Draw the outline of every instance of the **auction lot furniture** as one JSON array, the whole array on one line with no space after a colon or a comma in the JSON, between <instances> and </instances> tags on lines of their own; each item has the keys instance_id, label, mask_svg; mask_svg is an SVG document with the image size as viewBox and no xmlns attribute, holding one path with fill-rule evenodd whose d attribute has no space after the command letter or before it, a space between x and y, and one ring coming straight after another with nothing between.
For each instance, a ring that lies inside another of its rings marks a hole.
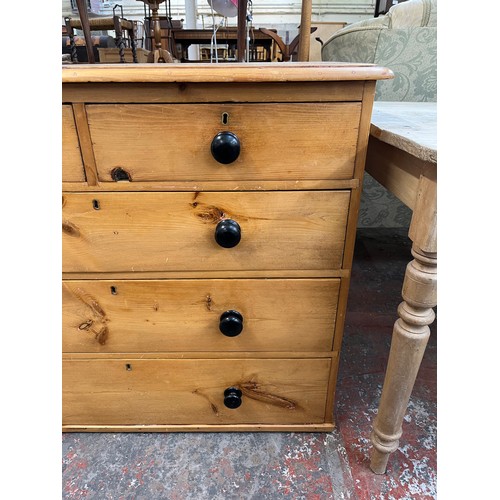
<instances>
[{"instance_id":1,"label":"auction lot furniture","mask_svg":"<svg viewBox=\"0 0 500 500\"><path fill-rule=\"evenodd\" d=\"M436 291L437 285L437 157L436 130L436 102L387 102L377 101L374 106L366 164L366 171L409 207L413 212L408 236L412 241L412 254L414 258L407 267L402 290L403 301L398 308L399 317L394 326L390 355L378 413L374 423L372 441L374 447L371 464L372 471L384 474L390 453L397 449L402 432L402 422L430 333L429 326L435 319L433 308L437 303Z\"/></svg>"},{"instance_id":2,"label":"auction lot furniture","mask_svg":"<svg viewBox=\"0 0 500 500\"><path fill-rule=\"evenodd\" d=\"M333 403L350 277L359 201L376 79L391 78L391 71L374 65L318 63L197 65L187 64L82 65L63 67L63 236L63 430L68 431L328 431L334 428Z\"/></svg>"},{"instance_id":3,"label":"auction lot furniture","mask_svg":"<svg viewBox=\"0 0 500 500\"><path fill-rule=\"evenodd\" d=\"M181 53L180 57L181 61L188 61L188 47L192 44L206 45L210 46L213 35L213 30L203 29L173 29L172 34L175 44L181 45ZM257 60L257 54L265 59L261 62L270 62L272 59L274 41L272 37L258 30L253 30L251 40L251 61ZM237 43L238 37L237 28L233 27L226 27L217 30L216 38L217 44L228 45L228 57L235 59L236 55ZM259 47L263 52L258 52Z\"/></svg>"},{"instance_id":4,"label":"auction lot furniture","mask_svg":"<svg viewBox=\"0 0 500 500\"><path fill-rule=\"evenodd\" d=\"M93 18L88 21L90 30L114 30L116 35L116 45L119 51L119 59L121 63L125 63L125 44L123 32L126 31L130 40L133 62L138 62L136 52L137 48L136 35L135 37L136 29L135 23L117 15L110 18ZM78 61L74 39L74 29L83 29L83 25L81 20L77 18L73 19L66 17L65 23L70 40L72 51L72 62L77 63Z\"/></svg>"}]
</instances>

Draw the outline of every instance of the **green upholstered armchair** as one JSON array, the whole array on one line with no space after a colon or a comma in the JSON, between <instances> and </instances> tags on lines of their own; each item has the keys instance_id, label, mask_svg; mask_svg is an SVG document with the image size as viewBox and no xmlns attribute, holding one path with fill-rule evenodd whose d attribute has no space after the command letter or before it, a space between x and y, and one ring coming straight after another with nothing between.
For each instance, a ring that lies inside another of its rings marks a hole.
<instances>
[{"instance_id":1,"label":"green upholstered armchair","mask_svg":"<svg viewBox=\"0 0 500 500\"><path fill-rule=\"evenodd\" d=\"M322 60L329 61L372 63L390 68L396 76L393 80L378 81L375 99L386 101L436 101L437 85L437 0L408 0L392 7L386 15L352 24L336 32L322 47Z\"/></svg>"},{"instance_id":2,"label":"green upholstered armchair","mask_svg":"<svg viewBox=\"0 0 500 500\"><path fill-rule=\"evenodd\" d=\"M392 7L386 15L352 24L336 32L322 47L322 60L328 61L372 63L390 68L396 76L393 80L377 81L375 100L388 101L436 101L437 87L437 0L408 0ZM403 204L367 173L364 178L358 224L359 228L376 227L401 228L410 226L411 210Z\"/></svg>"}]
</instances>

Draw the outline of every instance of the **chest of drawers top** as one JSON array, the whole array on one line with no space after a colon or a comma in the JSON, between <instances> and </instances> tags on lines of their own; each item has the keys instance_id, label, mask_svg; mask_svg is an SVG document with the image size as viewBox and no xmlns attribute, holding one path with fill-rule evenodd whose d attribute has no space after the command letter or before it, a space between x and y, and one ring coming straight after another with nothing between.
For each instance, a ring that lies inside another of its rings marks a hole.
<instances>
[{"instance_id":1,"label":"chest of drawers top","mask_svg":"<svg viewBox=\"0 0 500 500\"><path fill-rule=\"evenodd\" d=\"M286 64L280 63L254 63L180 64L160 64L156 65L148 64L101 64L97 65L87 64L81 64L74 66L62 66L62 84L71 83L193 83L256 83L299 82L360 81L387 79L393 78L393 74L389 69L372 64L359 63L327 62L291 62Z\"/></svg>"},{"instance_id":2,"label":"chest of drawers top","mask_svg":"<svg viewBox=\"0 0 500 500\"><path fill-rule=\"evenodd\" d=\"M139 190L209 190L298 189L343 187L340 182L359 177L356 167L356 156L359 151L358 138L367 132L359 129L368 123L375 80L391 77L392 73L385 68L364 64L300 63L278 64L262 64L84 65L63 68L63 180L67 191L83 188ZM225 168L214 159L210 146L214 137L224 130L236 135L241 147L237 159ZM367 113L363 111L363 103L368 99ZM117 180L134 181L126 185Z\"/></svg>"}]
</instances>

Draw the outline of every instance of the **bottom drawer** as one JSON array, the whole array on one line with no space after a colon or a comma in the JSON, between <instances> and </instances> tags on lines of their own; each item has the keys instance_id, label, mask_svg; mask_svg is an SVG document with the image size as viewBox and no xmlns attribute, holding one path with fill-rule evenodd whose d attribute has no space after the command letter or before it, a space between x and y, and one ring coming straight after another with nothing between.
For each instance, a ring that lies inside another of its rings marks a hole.
<instances>
[{"instance_id":1,"label":"bottom drawer","mask_svg":"<svg viewBox=\"0 0 500 500\"><path fill-rule=\"evenodd\" d=\"M63 360L63 425L107 425L256 424L304 424L324 422L331 358L316 358L311 359L95 359ZM237 388L241 393L241 398L236 394L224 395L227 388ZM241 403L237 408L228 408L225 403L235 405Z\"/></svg>"}]
</instances>

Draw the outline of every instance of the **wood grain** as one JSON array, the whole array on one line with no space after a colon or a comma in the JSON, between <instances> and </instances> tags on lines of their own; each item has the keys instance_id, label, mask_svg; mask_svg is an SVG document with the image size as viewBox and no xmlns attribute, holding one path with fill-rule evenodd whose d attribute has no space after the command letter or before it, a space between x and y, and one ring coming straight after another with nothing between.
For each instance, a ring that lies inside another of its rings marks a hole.
<instances>
[{"instance_id":1,"label":"wood grain","mask_svg":"<svg viewBox=\"0 0 500 500\"><path fill-rule=\"evenodd\" d=\"M122 432L166 432L170 433L174 432L324 432L331 432L335 427L335 423L329 422L327 423L301 424L290 424L286 425L272 424L242 424L220 425L184 424L176 425L63 425L62 432L111 432L115 433Z\"/></svg>"},{"instance_id":2,"label":"wood grain","mask_svg":"<svg viewBox=\"0 0 500 500\"><path fill-rule=\"evenodd\" d=\"M173 360L121 360L63 360L63 425L125 425L130 424L153 425L180 424L273 424L277 422L287 424L323 423L331 359L297 359ZM239 387L243 393L241 406L236 409L225 408L223 392L227 387Z\"/></svg>"},{"instance_id":3,"label":"wood grain","mask_svg":"<svg viewBox=\"0 0 500 500\"><path fill-rule=\"evenodd\" d=\"M381 141L391 145L425 162L437 164L437 107L436 102L391 102L377 101L374 106L371 123L370 134Z\"/></svg>"},{"instance_id":4,"label":"wood grain","mask_svg":"<svg viewBox=\"0 0 500 500\"><path fill-rule=\"evenodd\" d=\"M141 272L137 271L125 272L66 272L62 274L63 279L68 280L119 279L135 280L140 279L194 279L203 278L207 279L220 278L229 279L262 278L344 278L350 277L350 269L313 270L309 269L251 270L236 270L207 270L201 271L197 270L171 271L157 271Z\"/></svg>"},{"instance_id":5,"label":"wood grain","mask_svg":"<svg viewBox=\"0 0 500 500\"><path fill-rule=\"evenodd\" d=\"M69 105L62 105L62 178L63 182L81 182L85 181L85 176L81 154L72 107Z\"/></svg>"},{"instance_id":6,"label":"wood grain","mask_svg":"<svg viewBox=\"0 0 500 500\"><path fill-rule=\"evenodd\" d=\"M85 107L82 103L74 103L72 107L75 118L76 128L77 126L78 136L81 146L85 175L88 185L93 186L98 184L97 172L95 162L91 139L88 126L88 122Z\"/></svg>"},{"instance_id":7,"label":"wood grain","mask_svg":"<svg viewBox=\"0 0 500 500\"><path fill-rule=\"evenodd\" d=\"M63 282L63 352L117 352L218 351L326 351L331 349L340 280L334 279L284 280L280 279L222 280L199 280L69 281ZM219 330L220 315L228 310L236 310L243 315L243 331L236 337L225 337ZM106 339L102 339L103 329L107 329Z\"/></svg>"},{"instance_id":8,"label":"wood grain","mask_svg":"<svg viewBox=\"0 0 500 500\"><path fill-rule=\"evenodd\" d=\"M73 65L63 68L63 104L72 136L65 144L79 142L84 175L76 176L67 169L63 178L63 430L69 432L155 432L282 431L327 432L333 429L333 409L340 347L348 294L352 254L375 80L392 78L392 71L374 65L318 62L277 64L145 64ZM215 134L226 129L239 135L242 153L232 165L221 165L212 158L209 146ZM221 248L213 238L217 224L228 217L239 222L242 240L235 248ZM223 336L218 329L222 311L236 309L245 317L242 334L232 338ZM233 385L243 391L243 405L234 411L223 406L223 391ZM110 173L119 166L131 179L115 182ZM221 123L222 113L228 113L229 123Z\"/></svg>"},{"instance_id":9,"label":"wood grain","mask_svg":"<svg viewBox=\"0 0 500 500\"><path fill-rule=\"evenodd\" d=\"M63 231L63 272L112 272L188 270L192 271L215 270L340 269L342 260L347 214L350 195L349 191L189 193L105 193L93 194L73 193L64 195L63 223L74 228L71 234ZM214 233L218 222L225 218L232 218L240 224L242 236L239 244L233 248L222 248L215 242ZM98 200L100 209L94 209L94 200Z\"/></svg>"},{"instance_id":10,"label":"wood grain","mask_svg":"<svg viewBox=\"0 0 500 500\"><path fill-rule=\"evenodd\" d=\"M368 148L368 154L366 162L366 172L373 176L377 181L385 187L408 207L413 210L416 204L418 188L421 174L426 171L429 165L414 156L402 151L395 147L373 137L370 137Z\"/></svg>"},{"instance_id":11,"label":"wood grain","mask_svg":"<svg viewBox=\"0 0 500 500\"><path fill-rule=\"evenodd\" d=\"M63 359L68 360L117 359L121 359L125 357L128 359L187 359L266 359L270 358L277 359L327 358L335 359L338 358L338 351L302 351L298 352L290 351L255 351L251 352L243 351L191 351L188 353L185 351L174 351L166 353L160 352L120 353L107 352L101 353L69 352L63 354Z\"/></svg>"},{"instance_id":12,"label":"wood grain","mask_svg":"<svg viewBox=\"0 0 500 500\"><path fill-rule=\"evenodd\" d=\"M144 82L247 82L258 83L262 82L327 81L346 81L391 79L395 76L389 69L371 64L358 63L304 62L291 63L239 64L232 63L204 64L189 63L183 64L163 64L159 65L145 64L101 64L97 65L83 64L62 67L62 75L63 83L94 82L121 82L125 83Z\"/></svg>"},{"instance_id":13,"label":"wood grain","mask_svg":"<svg viewBox=\"0 0 500 500\"><path fill-rule=\"evenodd\" d=\"M63 102L102 103L203 103L224 102L242 103L251 102L318 102L361 101L364 81L337 81L335 82L296 82L292 83L278 82L269 82L256 85L252 83L221 83L197 82L129 83L125 85L118 83L68 83L63 86L62 93Z\"/></svg>"},{"instance_id":14,"label":"wood grain","mask_svg":"<svg viewBox=\"0 0 500 500\"><path fill-rule=\"evenodd\" d=\"M105 182L98 186L89 186L85 183L81 183L65 182L63 186L63 192L134 191L236 191L271 191L304 190L330 190L358 188L359 184L358 179L352 179L338 180L302 180L244 181L240 180L230 181L179 181L121 182Z\"/></svg>"},{"instance_id":15,"label":"wood grain","mask_svg":"<svg viewBox=\"0 0 500 500\"><path fill-rule=\"evenodd\" d=\"M136 104L86 105L90 132L100 181L112 182L111 172L119 166L129 173L133 182L162 181L222 180L236 182L255 180L349 179L353 175L361 107L359 103L311 103L307 104L205 104L191 105ZM241 144L241 152L236 162L223 166L212 157L210 146L215 135L225 129L237 135ZM228 125L221 123L222 113L229 113Z\"/></svg>"}]
</instances>

